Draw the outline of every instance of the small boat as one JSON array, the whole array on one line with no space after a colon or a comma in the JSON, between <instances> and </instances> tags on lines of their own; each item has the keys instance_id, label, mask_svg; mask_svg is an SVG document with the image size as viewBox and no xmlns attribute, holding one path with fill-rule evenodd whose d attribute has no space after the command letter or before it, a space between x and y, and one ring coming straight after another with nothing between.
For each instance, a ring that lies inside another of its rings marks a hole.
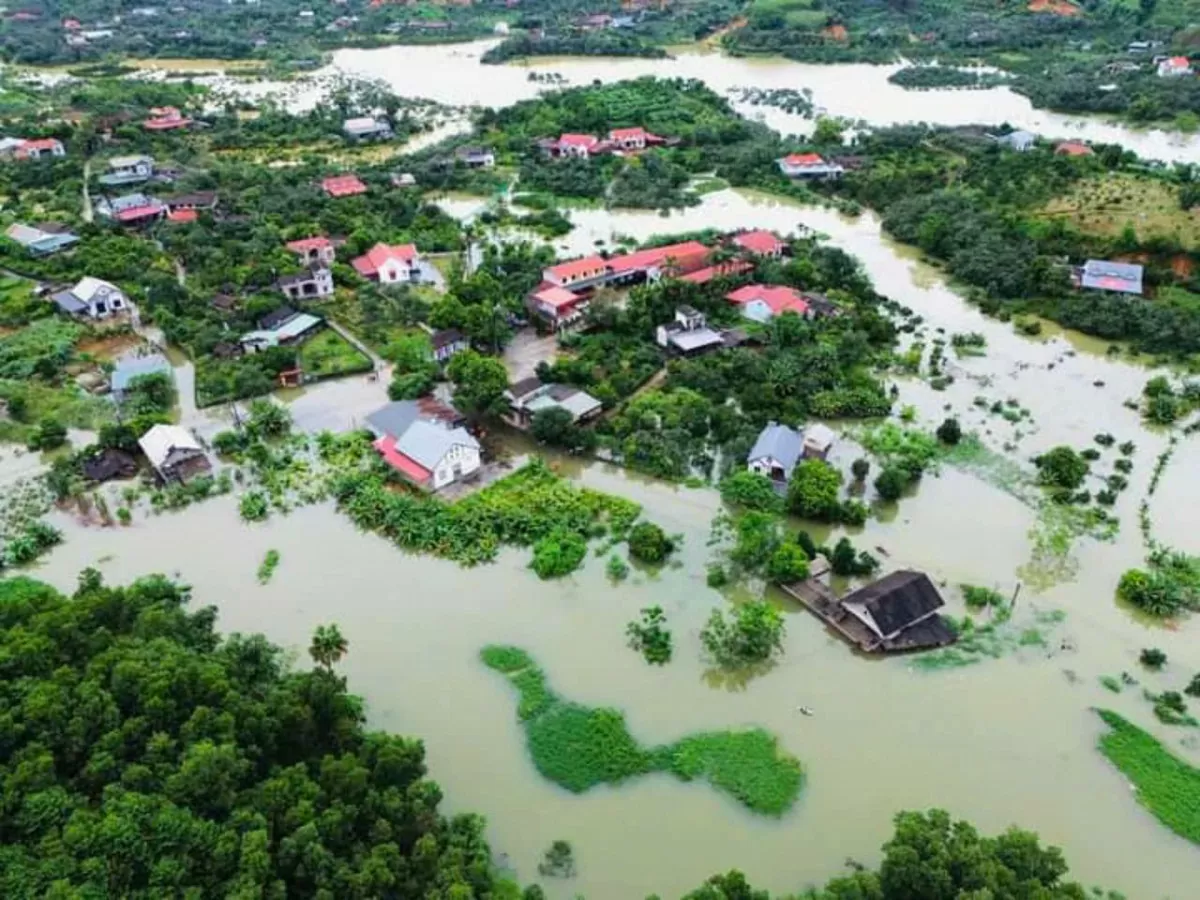
<instances>
[{"instance_id":1,"label":"small boat","mask_svg":"<svg viewBox=\"0 0 1200 900\"><path fill-rule=\"evenodd\" d=\"M800 706L796 708L798 712L805 716L810 716L810 717L814 715L812 709L806 706Z\"/></svg>"}]
</instances>

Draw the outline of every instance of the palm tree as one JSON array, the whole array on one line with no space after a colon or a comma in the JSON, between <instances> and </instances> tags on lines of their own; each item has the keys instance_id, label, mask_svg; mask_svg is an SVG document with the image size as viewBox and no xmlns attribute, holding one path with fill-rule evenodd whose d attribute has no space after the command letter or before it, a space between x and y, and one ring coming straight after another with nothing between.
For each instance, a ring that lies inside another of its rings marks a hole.
<instances>
[{"instance_id":1,"label":"palm tree","mask_svg":"<svg viewBox=\"0 0 1200 900\"><path fill-rule=\"evenodd\" d=\"M348 650L348 643L340 631L337 624L317 626L309 650L310 655L316 664L324 667L326 671L331 672L333 664L337 663Z\"/></svg>"}]
</instances>

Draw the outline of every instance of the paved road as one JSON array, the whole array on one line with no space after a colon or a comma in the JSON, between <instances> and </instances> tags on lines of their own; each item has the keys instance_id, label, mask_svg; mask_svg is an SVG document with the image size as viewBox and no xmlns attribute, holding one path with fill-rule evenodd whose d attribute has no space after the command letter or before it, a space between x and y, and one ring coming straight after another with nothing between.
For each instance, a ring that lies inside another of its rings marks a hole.
<instances>
[{"instance_id":1,"label":"paved road","mask_svg":"<svg viewBox=\"0 0 1200 900\"><path fill-rule=\"evenodd\" d=\"M378 372L382 372L387 369L389 364L356 336L342 325L332 318L326 318L326 324L371 360L374 368Z\"/></svg>"}]
</instances>

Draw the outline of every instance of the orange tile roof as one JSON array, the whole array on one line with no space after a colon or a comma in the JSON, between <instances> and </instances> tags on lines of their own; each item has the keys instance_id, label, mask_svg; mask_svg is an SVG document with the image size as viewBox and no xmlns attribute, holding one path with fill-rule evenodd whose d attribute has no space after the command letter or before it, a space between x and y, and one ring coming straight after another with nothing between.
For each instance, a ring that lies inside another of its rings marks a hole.
<instances>
[{"instance_id":1,"label":"orange tile roof","mask_svg":"<svg viewBox=\"0 0 1200 900\"><path fill-rule=\"evenodd\" d=\"M773 253L781 249L785 244L774 233L766 230L755 230L740 234L734 237L733 242L739 246L754 253L763 254Z\"/></svg>"},{"instance_id":2,"label":"orange tile roof","mask_svg":"<svg viewBox=\"0 0 1200 900\"><path fill-rule=\"evenodd\" d=\"M824 160L819 154L813 153L805 153L803 154L791 154L785 157L784 161L790 165L797 166L815 166L824 164Z\"/></svg>"},{"instance_id":3,"label":"orange tile roof","mask_svg":"<svg viewBox=\"0 0 1200 900\"><path fill-rule=\"evenodd\" d=\"M557 264L548 268L546 271L561 279L568 279L605 269L607 265L607 261L599 255L592 255L575 260Z\"/></svg>"},{"instance_id":4,"label":"orange tile roof","mask_svg":"<svg viewBox=\"0 0 1200 900\"><path fill-rule=\"evenodd\" d=\"M341 175L325 178L321 183L322 188L332 197L336 198L361 194L367 191L366 185L355 175Z\"/></svg>"},{"instance_id":5,"label":"orange tile roof","mask_svg":"<svg viewBox=\"0 0 1200 900\"><path fill-rule=\"evenodd\" d=\"M352 260L352 266L365 277L374 276L389 260L396 260L409 264L418 256L418 251L414 244L395 245L391 246L382 243L378 243L364 255Z\"/></svg>"},{"instance_id":6,"label":"orange tile roof","mask_svg":"<svg viewBox=\"0 0 1200 900\"><path fill-rule=\"evenodd\" d=\"M325 249L332 246L331 242L326 236L314 236L307 238L291 241L286 244L287 249L297 253L304 253L316 249Z\"/></svg>"},{"instance_id":7,"label":"orange tile roof","mask_svg":"<svg viewBox=\"0 0 1200 900\"><path fill-rule=\"evenodd\" d=\"M789 287L755 284L742 287L726 295L726 299L736 304L743 305L757 300L766 304L775 316L787 311L791 311L802 314L808 311L810 306L801 293Z\"/></svg>"},{"instance_id":8,"label":"orange tile roof","mask_svg":"<svg viewBox=\"0 0 1200 900\"><path fill-rule=\"evenodd\" d=\"M532 296L542 303L553 308L557 309L577 303L582 298L565 288L555 285L550 285L536 291Z\"/></svg>"}]
</instances>

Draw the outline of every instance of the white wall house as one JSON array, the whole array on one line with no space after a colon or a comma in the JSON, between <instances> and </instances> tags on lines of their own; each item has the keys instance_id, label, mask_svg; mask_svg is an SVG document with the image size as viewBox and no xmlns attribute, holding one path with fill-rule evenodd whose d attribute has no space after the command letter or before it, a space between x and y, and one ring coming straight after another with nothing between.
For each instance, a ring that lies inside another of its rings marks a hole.
<instances>
[{"instance_id":1,"label":"white wall house","mask_svg":"<svg viewBox=\"0 0 1200 900\"><path fill-rule=\"evenodd\" d=\"M102 319L125 310L128 306L128 299L120 289L108 282L88 276L80 280L73 288L53 294L51 298L60 310L71 315L94 319Z\"/></svg>"}]
</instances>

